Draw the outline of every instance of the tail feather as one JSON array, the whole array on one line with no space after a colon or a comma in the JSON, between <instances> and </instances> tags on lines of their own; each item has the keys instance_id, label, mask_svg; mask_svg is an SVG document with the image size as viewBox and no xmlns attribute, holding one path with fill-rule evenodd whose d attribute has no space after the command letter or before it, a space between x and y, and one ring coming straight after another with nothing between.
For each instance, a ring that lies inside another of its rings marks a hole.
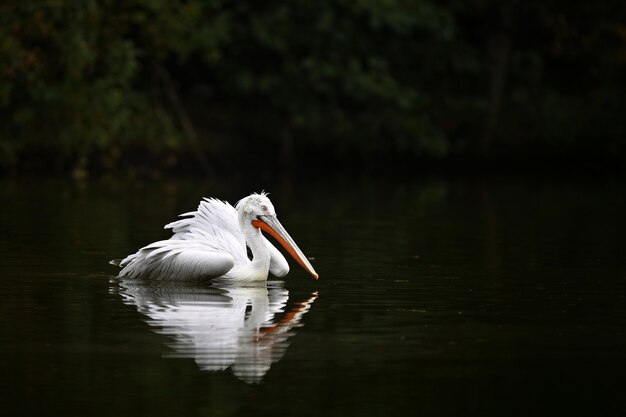
<instances>
[{"instance_id":1,"label":"tail feather","mask_svg":"<svg viewBox=\"0 0 626 417\"><path fill-rule=\"evenodd\" d=\"M113 259L109 261L109 264L116 266L120 266L120 265L122 261L122 259Z\"/></svg>"}]
</instances>

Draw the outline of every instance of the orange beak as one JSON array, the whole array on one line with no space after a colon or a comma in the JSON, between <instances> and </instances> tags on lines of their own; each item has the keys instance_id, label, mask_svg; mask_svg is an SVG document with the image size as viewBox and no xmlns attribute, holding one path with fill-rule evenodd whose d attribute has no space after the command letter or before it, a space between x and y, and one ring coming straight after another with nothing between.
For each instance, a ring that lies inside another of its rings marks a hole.
<instances>
[{"instance_id":1,"label":"orange beak","mask_svg":"<svg viewBox=\"0 0 626 417\"><path fill-rule=\"evenodd\" d=\"M253 226L266 232L275 238L296 261L309 273L316 279L319 277L309 261L275 216L263 215L265 216L257 216L257 219L251 222Z\"/></svg>"}]
</instances>

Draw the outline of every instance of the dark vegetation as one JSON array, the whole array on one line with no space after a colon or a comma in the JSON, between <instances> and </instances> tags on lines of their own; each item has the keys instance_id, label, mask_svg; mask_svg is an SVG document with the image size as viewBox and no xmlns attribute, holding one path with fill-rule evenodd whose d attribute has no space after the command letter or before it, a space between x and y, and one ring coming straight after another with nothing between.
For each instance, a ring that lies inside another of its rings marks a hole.
<instances>
[{"instance_id":1,"label":"dark vegetation","mask_svg":"<svg viewBox=\"0 0 626 417\"><path fill-rule=\"evenodd\" d=\"M297 0L280 2L229 0L56 0L22 1L4 0L0 8L0 172L42 171L76 172L146 169L213 172L237 162L252 167L262 161L287 167L306 163L327 167L347 163L365 166L379 161L449 165L520 161L532 167L534 161L596 161L619 164L626 159L626 2L618 1L597 2L488 0Z\"/></svg>"}]
</instances>

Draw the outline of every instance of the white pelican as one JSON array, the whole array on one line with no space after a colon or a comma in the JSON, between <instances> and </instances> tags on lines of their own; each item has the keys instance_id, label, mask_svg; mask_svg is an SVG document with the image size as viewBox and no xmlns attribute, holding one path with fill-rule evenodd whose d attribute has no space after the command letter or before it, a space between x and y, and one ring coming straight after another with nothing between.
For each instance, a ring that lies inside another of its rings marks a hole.
<instances>
[{"instance_id":1,"label":"white pelican","mask_svg":"<svg viewBox=\"0 0 626 417\"><path fill-rule=\"evenodd\" d=\"M241 282L265 281L270 273L277 277L284 277L289 271L289 265L284 257L262 234L261 229L273 236L302 267L316 279L318 275L308 260L278 220L273 206L266 193L253 194L238 201L235 208L228 203L213 198L203 199L195 212L191 212L180 215L183 219L167 224L164 228L172 230L173 234L169 239L152 243L121 260L115 260L110 262L123 268L120 273L120 277L137 278L141 277L159 280L193 280L205 278L222 277ZM247 246L251 251L252 259L248 259Z\"/></svg>"}]
</instances>

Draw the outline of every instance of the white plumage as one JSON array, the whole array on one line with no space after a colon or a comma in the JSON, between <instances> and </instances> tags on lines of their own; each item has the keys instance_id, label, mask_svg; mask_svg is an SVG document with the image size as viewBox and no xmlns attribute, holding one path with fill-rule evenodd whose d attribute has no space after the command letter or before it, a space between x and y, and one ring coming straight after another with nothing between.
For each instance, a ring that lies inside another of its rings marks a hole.
<instances>
[{"instance_id":1,"label":"white plumage","mask_svg":"<svg viewBox=\"0 0 626 417\"><path fill-rule=\"evenodd\" d=\"M117 263L122 269L118 276L132 278L145 278L157 280L192 280L205 278L224 277L240 281L255 281L266 280L269 272L278 277L284 277L289 271L289 266L285 258L261 233L261 229L273 235L306 270L317 278L317 275L307 259L276 218L274 207L265 193L255 193L239 201L235 208L226 202L211 198L206 198L201 201L196 211L180 215L181 219L167 224L164 228L172 230L173 234L169 239L151 243ZM252 259L248 258L247 247L251 249Z\"/></svg>"}]
</instances>

